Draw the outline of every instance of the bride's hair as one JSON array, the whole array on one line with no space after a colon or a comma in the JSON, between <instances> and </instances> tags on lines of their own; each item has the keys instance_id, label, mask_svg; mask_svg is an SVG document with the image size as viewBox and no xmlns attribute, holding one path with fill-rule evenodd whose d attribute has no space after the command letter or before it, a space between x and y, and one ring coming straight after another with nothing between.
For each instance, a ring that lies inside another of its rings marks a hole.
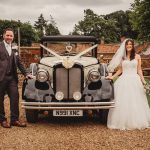
<instances>
[{"instance_id":1,"label":"bride's hair","mask_svg":"<svg viewBox=\"0 0 150 150\"><path fill-rule=\"evenodd\" d=\"M125 43L125 48L126 48L126 44L127 46L128 42L131 42L132 44L132 49L130 57L130 61L131 60L135 59L135 54L134 41L131 39L127 39ZM126 54L127 54L127 50L126 49Z\"/></svg>"},{"instance_id":2,"label":"bride's hair","mask_svg":"<svg viewBox=\"0 0 150 150\"><path fill-rule=\"evenodd\" d=\"M116 68L121 64L122 60L126 59L127 55L126 57L127 53L126 46L130 40L132 44L133 45L131 53L130 60L132 60L136 57L135 56L134 41L131 39L125 39L121 44L120 46L114 55L111 61L109 62L108 69L109 72L113 72L115 69Z\"/></svg>"}]
</instances>

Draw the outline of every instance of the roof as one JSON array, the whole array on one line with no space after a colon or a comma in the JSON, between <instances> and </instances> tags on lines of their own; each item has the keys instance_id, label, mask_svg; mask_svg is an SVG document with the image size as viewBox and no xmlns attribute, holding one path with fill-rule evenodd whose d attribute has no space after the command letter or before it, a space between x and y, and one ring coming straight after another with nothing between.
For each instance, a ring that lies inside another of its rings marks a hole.
<instances>
[{"instance_id":1,"label":"roof","mask_svg":"<svg viewBox=\"0 0 150 150\"><path fill-rule=\"evenodd\" d=\"M64 41L69 42L93 42L98 43L98 41L96 37L92 36L88 36L74 35L58 35L54 36L45 36L41 38L41 42L47 41L52 42L66 42Z\"/></svg>"}]
</instances>

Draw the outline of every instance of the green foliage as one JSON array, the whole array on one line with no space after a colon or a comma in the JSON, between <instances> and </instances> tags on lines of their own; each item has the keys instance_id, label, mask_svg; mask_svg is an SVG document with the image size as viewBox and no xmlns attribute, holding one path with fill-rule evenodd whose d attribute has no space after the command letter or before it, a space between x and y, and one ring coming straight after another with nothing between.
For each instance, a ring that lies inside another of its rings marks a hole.
<instances>
[{"instance_id":1,"label":"green foliage","mask_svg":"<svg viewBox=\"0 0 150 150\"><path fill-rule=\"evenodd\" d=\"M129 10L124 12L125 11L119 10L121 11L117 11L109 14L104 17L105 19L110 20L110 19L116 22L116 27L117 31L116 29L117 38L120 39L121 36L124 36L129 37L135 39L137 36L137 32L133 30L130 22L129 21L129 14L132 12L130 11Z\"/></svg>"},{"instance_id":2,"label":"green foliage","mask_svg":"<svg viewBox=\"0 0 150 150\"><path fill-rule=\"evenodd\" d=\"M60 35L60 33L57 26L56 27L56 23L53 17L50 15L50 18L49 22L51 22L47 24L45 30L46 33L44 34L49 35Z\"/></svg>"},{"instance_id":3,"label":"green foliage","mask_svg":"<svg viewBox=\"0 0 150 150\"><path fill-rule=\"evenodd\" d=\"M100 27L98 23L99 17L98 15L94 14L94 12L92 10L88 9L86 10L84 10L84 15L85 13L84 20L82 21L83 20L79 21L78 25L75 25L75 30L73 31L77 33L78 34L85 35L89 35L100 34L94 31L99 31L101 27Z\"/></svg>"},{"instance_id":4,"label":"green foliage","mask_svg":"<svg viewBox=\"0 0 150 150\"><path fill-rule=\"evenodd\" d=\"M60 33L56 25L56 23L52 16L50 14L50 20L45 20L44 16L43 15L42 13L38 18L38 21L35 21L35 22L34 26L38 34L39 39L44 35L56 35L60 34Z\"/></svg>"},{"instance_id":5,"label":"green foliage","mask_svg":"<svg viewBox=\"0 0 150 150\"><path fill-rule=\"evenodd\" d=\"M44 34L49 35L60 35L60 33L57 27L53 26L51 23L47 25L46 29L46 33Z\"/></svg>"},{"instance_id":6,"label":"green foliage","mask_svg":"<svg viewBox=\"0 0 150 150\"><path fill-rule=\"evenodd\" d=\"M100 39L103 38L104 38L106 43L115 42L116 42L120 41L120 37L125 34L131 37L131 38L135 38L136 36L136 32L133 31L131 27L131 25L129 21L129 12L119 11L106 15L99 15L95 14L92 10L88 9L86 10L84 10L84 19L78 22L78 24L75 24L75 26L72 34L85 35L91 35L95 36Z\"/></svg>"},{"instance_id":7,"label":"green foliage","mask_svg":"<svg viewBox=\"0 0 150 150\"><path fill-rule=\"evenodd\" d=\"M60 34L60 33L52 16L50 16L50 20L49 21L44 19L44 16L41 14L38 19L38 21L35 21L34 28L29 22L23 23L19 21L9 20L0 20L0 39L2 42L3 38L3 33L4 29L8 28L12 28L14 31L14 42L17 43L18 43L18 27L20 30L20 45L23 46L29 46L33 43L31 42L38 42L43 35L56 35Z\"/></svg>"},{"instance_id":8,"label":"green foliage","mask_svg":"<svg viewBox=\"0 0 150 150\"><path fill-rule=\"evenodd\" d=\"M134 0L134 3L130 6L132 6L132 12L130 14L130 22L132 23L133 29L139 33L138 35L138 39L144 41L150 41L150 18L149 20L150 14L150 0Z\"/></svg>"},{"instance_id":9,"label":"green foliage","mask_svg":"<svg viewBox=\"0 0 150 150\"><path fill-rule=\"evenodd\" d=\"M37 34L33 28L29 23L24 23L20 28L21 43L20 44L25 46L29 46L33 43L31 42L37 42L38 41L38 37Z\"/></svg>"},{"instance_id":10,"label":"green foliage","mask_svg":"<svg viewBox=\"0 0 150 150\"><path fill-rule=\"evenodd\" d=\"M12 28L14 31L15 36L14 41L17 42L17 36L16 38L17 34L17 28L21 26L21 22L19 20L18 22L13 20L0 20L0 40L3 40L3 31L7 28Z\"/></svg>"},{"instance_id":11,"label":"green foliage","mask_svg":"<svg viewBox=\"0 0 150 150\"><path fill-rule=\"evenodd\" d=\"M77 25L76 23L72 34L75 35L73 34L84 35L92 35L100 39L104 37L106 42L110 42L111 41L111 37L113 37L115 29L115 23L110 20L105 20L103 16L100 16L94 13L92 10L89 9L85 10L84 11L84 20L79 21ZM108 38L107 34L111 35ZM112 32L109 31L111 30Z\"/></svg>"},{"instance_id":12,"label":"green foliage","mask_svg":"<svg viewBox=\"0 0 150 150\"><path fill-rule=\"evenodd\" d=\"M38 21L35 21L34 28L35 26L36 31L38 34L39 38L41 38L45 33L44 34L45 30L46 25L47 27L47 22L44 17L43 14L40 14L39 18L38 16Z\"/></svg>"},{"instance_id":13,"label":"green foliage","mask_svg":"<svg viewBox=\"0 0 150 150\"><path fill-rule=\"evenodd\" d=\"M30 23L21 23L20 21L8 20L0 20L0 39L2 42L3 36L3 31L7 28L12 28L14 31L14 42L17 43L18 43L18 28L20 28L20 34L21 38L20 42L21 46L27 46L32 45L30 44L34 41L37 41L37 35L32 26Z\"/></svg>"}]
</instances>

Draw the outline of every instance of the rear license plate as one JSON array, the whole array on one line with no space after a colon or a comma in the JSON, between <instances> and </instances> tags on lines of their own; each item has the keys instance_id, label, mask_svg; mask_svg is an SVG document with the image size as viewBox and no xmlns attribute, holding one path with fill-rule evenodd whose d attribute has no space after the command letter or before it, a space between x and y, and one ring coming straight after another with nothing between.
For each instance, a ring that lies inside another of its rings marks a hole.
<instances>
[{"instance_id":1,"label":"rear license plate","mask_svg":"<svg viewBox=\"0 0 150 150\"><path fill-rule=\"evenodd\" d=\"M53 110L53 116L83 116L83 110Z\"/></svg>"}]
</instances>

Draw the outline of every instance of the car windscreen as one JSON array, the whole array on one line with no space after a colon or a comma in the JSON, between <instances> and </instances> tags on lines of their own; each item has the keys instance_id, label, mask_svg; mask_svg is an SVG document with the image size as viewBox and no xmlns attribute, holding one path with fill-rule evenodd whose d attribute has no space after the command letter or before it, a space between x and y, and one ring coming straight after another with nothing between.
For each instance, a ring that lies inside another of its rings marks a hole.
<instances>
[{"instance_id":1,"label":"car windscreen","mask_svg":"<svg viewBox=\"0 0 150 150\"><path fill-rule=\"evenodd\" d=\"M92 46L93 46L94 43L93 42L89 43L91 42L86 43L84 42L85 43L79 42L78 43L72 42L44 42L43 44L48 48L56 53L60 55L76 55L81 52ZM52 56L54 56L51 53L46 50L43 49L43 57ZM89 53L84 54L84 56L92 56L92 51L87 52Z\"/></svg>"}]
</instances>

